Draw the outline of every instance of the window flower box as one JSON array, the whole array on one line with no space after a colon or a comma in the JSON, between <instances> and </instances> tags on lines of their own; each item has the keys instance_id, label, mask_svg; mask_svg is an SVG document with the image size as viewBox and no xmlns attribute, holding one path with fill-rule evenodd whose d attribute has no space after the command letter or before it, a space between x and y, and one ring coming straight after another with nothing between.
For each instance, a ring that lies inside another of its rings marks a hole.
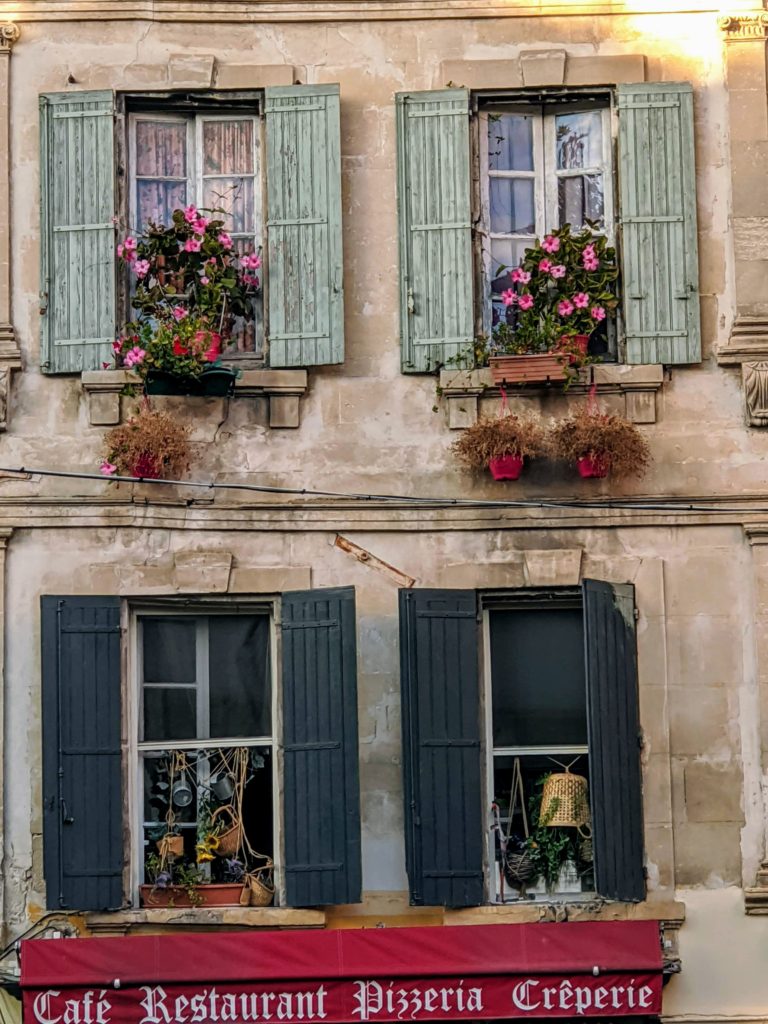
<instances>
[{"instance_id":1,"label":"window flower box","mask_svg":"<svg viewBox=\"0 0 768 1024\"><path fill-rule=\"evenodd\" d=\"M139 886L141 905L145 907L167 907L188 908L232 906L240 905L244 887L242 883L205 883L192 887L173 885L163 887L147 884Z\"/></svg>"},{"instance_id":2,"label":"window flower box","mask_svg":"<svg viewBox=\"0 0 768 1024\"><path fill-rule=\"evenodd\" d=\"M567 377L564 357L555 353L545 353L541 354L490 356L489 363L494 384L513 384L531 382L561 381Z\"/></svg>"}]
</instances>

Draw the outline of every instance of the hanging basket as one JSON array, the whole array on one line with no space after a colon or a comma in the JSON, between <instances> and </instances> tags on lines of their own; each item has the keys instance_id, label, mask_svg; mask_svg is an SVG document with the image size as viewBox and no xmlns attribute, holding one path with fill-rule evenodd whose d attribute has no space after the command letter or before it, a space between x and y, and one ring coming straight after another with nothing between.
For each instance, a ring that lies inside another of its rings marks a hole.
<instances>
[{"instance_id":1,"label":"hanging basket","mask_svg":"<svg viewBox=\"0 0 768 1024\"><path fill-rule=\"evenodd\" d=\"M243 826L233 807L228 804L217 808L211 815L211 824L214 829L218 826L222 828L221 832L215 833L219 843L214 852L217 856L228 858L235 857L243 843ZM221 814L228 816L228 821L224 818L218 820Z\"/></svg>"},{"instance_id":2,"label":"hanging basket","mask_svg":"<svg viewBox=\"0 0 768 1024\"><path fill-rule=\"evenodd\" d=\"M182 856L184 852L184 840L182 835L173 833L167 833L158 840L156 845L161 859L170 858L174 858Z\"/></svg>"},{"instance_id":3,"label":"hanging basket","mask_svg":"<svg viewBox=\"0 0 768 1024\"><path fill-rule=\"evenodd\" d=\"M505 880L510 886L518 888L533 880L538 873L532 858L528 850L520 852L506 852L503 861L503 868Z\"/></svg>"},{"instance_id":4,"label":"hanging basket","mask_svg":"<svg viewBox=\"0 0 768 1024\"><path fill-rule=\"evenodd\" d=\"M265 907L271 905L275 890L272 875L273 861L268 857L264 866L246 874L243 901L244 905Z\"/></svg>"},{"instance_id":5,"label":"hanging basket","mask_svg":"<svg viewBox=\"0 0 768 1024\"><path fill-rule=\"evenodd\" d=\"M543 785L539 819L541 824L551 827L571 827L580 828L588 824L590 817L588 799L588 785L586 777L567 772L553 773L547 777Z\"/></svg>"}]
</instances>

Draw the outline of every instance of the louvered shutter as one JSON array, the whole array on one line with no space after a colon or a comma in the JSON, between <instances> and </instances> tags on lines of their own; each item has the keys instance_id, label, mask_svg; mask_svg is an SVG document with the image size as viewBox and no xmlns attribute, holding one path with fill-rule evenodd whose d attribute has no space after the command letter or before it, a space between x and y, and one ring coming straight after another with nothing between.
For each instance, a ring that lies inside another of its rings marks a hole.
<instances>
[{"instance_id":1,"label":"louvered shutter","mask_svg":"<svg viewBox=\"0 0 768 1024\"><path fill-rule=\"evenodd\" d=\"M478 631L476 595L474 591L405 589L400 591L400 630L406 861L412 903L420 905L473 906L483 903L483 822L481 796L480 707L478 673Z\"/></svg>"},{"instance_id":2,"label":"louvered shutter","mask_svg":"<svg viewBox=\"0 0 768 1024\"><path fill-rule=\"evenodd\" d=\"M631 584L612 584L602 581L584 580L582 585L584 606L590 779L595 877L598 894L613 900L638 901L645 899L644 852L642 808L634 588Z\"/></svg>"},{"instance_id":3,"label":"louvered shutter","mask_svg":"<svg viewBox=\"0 0 768 1024\"><path fill-rule=\"evenodd\" d=\"M403 372L430 372L472 347L474 337L469 112L469 92L463 88L396 95L397 135L400 298L402 364Z\"/></svg>"},{"instance_id":4,"label":"louvered shutter","mask_svg":"<svg viewBox=\"0 0 768 1024\"><path fill-rule=\"evenodd\" d=\"M114 98L110 91L42 95L40 99L41 145L41 219L42 367L44 373L70 373L101 368L101 363L111 361L116 328L115 277Z\"/></svg>"},{"instance_id":5,"label":"louvered shutter","mask_svg":"<svg viewBox=\"0 0 768 1024\"><path fill-rule=\"evenodd\" d=\"M42 672L44 865L48 910L99 910L119 908L123 902L123 831L122 827L120 599L109 597L46 597L42 597Z\"/></svg>"},{"instance_id":6,"label":"louvered shutter","mask_svg":"<svg viewBox=\"0 0 768 1024\"><path fill-rule=\"evenodd\" d=\"M269 362L272 367L298 367L339 363L344 361L343 282L341 211L339 85L318 85L266 88L265 95L267 169L268 321Z\"/></svg>"},{"instance_id":7,"label":"louvered shutter","mask_svg":"<svg viewBox=\"0 0 768 1024\"><path fill-rule=\"evenodd\" d=\"M315 906L359 902L361 898L361 848L358 764L357 683L355 600L353 587L285 593L282 598L282 684L284 780L284 837L287 902L292 906Z\"/></svg>"},{"instance_id":8,"label":"louvered shutter","mask_svg":"<svg viewBox=\"0 0 768 1024\"><path fill-rule=\"evenodd\" d=\"M692 89L689 84L645 83L618 85L621 245L623 258L623 292L626 338L626 359L628 363L686 364L701 361L701 349L697 241L696 196Z\"/></svg>"}]
</instances>

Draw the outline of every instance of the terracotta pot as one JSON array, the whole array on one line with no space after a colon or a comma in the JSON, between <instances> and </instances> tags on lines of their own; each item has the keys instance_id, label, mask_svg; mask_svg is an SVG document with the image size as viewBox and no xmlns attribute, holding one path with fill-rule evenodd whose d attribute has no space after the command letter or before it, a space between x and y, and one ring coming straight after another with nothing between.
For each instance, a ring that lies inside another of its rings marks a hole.
<instances>
[{"instance_id":1,"label":"terracotta pot","mask_svg":"<svg viewBox=\"0 0 768 1024\"><path fill-rule=\"evenodd\" d=\"M605 478L608 474L609 470L609 466L605 458L597 457L593 458L589 457L584 457L577 460L577 466L579 474L583 478Z\"/></svg>"},{"instance_id":2,"label":"terracotta pot","mask_svg":"<svg viewBox=\"0 0 768 1024\"><path fill-rule=\"evenodd\" d=\"M195 901L191 900L188 891L180 886L170 886L166 888L158 888L150 884L139 885L141 905L147 907L202 907L235 906L239 905L243 889L243 883L211 883L195 886L194 890L198 897Z\"/></svg>"},{"instance_id":3,"label":"terracotta pot","mask_svg":"<svg viewBox=\"0 0 768 1024\"><path fill-rule=\"evenodd\" d=\"M554 352L540 354L495 356L488 359L494 383L501 384L508 384L532 382L561 381L567 377L564 366L564 357Z\"/></svg>"},{"instance_id":4,"label":"terracotta pot","mask_svg":"<svg viewBox=\"0 0 768 1024\"><path fill-rule=\"evenodd\" d=\"M516 480L520 477L525 460L521 457L512 455L507 455L489 460L489 468L494 480Z\"/></svg>"}]
</instances>

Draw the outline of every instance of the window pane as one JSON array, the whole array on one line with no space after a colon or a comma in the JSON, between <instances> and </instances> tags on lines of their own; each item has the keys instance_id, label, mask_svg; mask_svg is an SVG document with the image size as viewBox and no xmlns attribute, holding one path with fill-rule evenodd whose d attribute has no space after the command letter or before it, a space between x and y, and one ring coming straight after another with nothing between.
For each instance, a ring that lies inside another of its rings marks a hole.
<instances>
[{"instance_id":1,"label":"window pane","mask_svg":"<svg viewBox=\"0 0 768 1024\"><path fill-rule=\"evenodd\" d=\"M490 274L492 281L492 292L500 292L510 287L509 274L521 261L526 248L534 244L534 237L519 239L492 239L490 244L491 250L491 267Z\"/></svg>"},{"instance_id":2,"label":"window pane","mask_svg":"<svg viewBox=\"0 0 768 1024\"><path fill-rule=\"evenodd\" d=\"M210 684L210 737L246 737L271 735L271 683L269 637L269 619L265 616L216 616L210 618L209 646Z\"/></svg>"},{"instance_id":3,"label":"window pane","mask_svg":"<svg viewBox=\"0 0 768 1024\"><path fill-rule=\"evenodd\" d=\"M603 161L602 150L602 115L600 111L558 115L556 121L557 166L558 170L601 167Z\"/></svg>"},{"instance_id":4,"label":"window pane","mask_svg":"<svg viewBox=\"0 0 768 1024\"><path fill-rule=\"evenodd\" d=\"M494 611L490 613L493 726L493 746L567 745L587 743L586 705L586 687L584 667L583 617L580 609Z\"/></svg>"},{"instance_id":5,"label":"window pane","mask_svg":"<svg viewBox=\"0 0 768 1024\"><path fill-rule=\"evenodd\" d=\"M232 233L244 233L252 236L255 232L254 215L254 182L252 178L234 177L216 177L204 179L203 208L220 211L227 230Z\"/></svg>"},{"instance_id":6,"label":"window pane","mask_svg":"<svg viewBox=\"0 0 768 1024\"><path fill-rule=\"evenodd\" d=\"M253 131L254 123L251 119L238 120L214 121L207 120L203 122L203 175L250 175L254 173Z\"/></svg>"},{"instance_id":7,"label":"window pane","mask_svg":"<svg viewBox=\"0 0 768 1024\"><path fill-rule=\"evenodd\" d=\"M192 687L145 687L143 691L144 718L143 741L160 741L196 738L196 689Z\"/></svg>"},{"instance_id":8,"label":"window pane","mask_svg":"<svg viewBox=\"0 0 768 1024\"><path fill-rule=\"evenodd\" d=\"M143 638L143 681L151 683L194 683L196 679L195 650L196 621L190 618L172 618L146 617L141 619Z\"/></svg>"},{"instance_id":9,"label":"window pane","mask_svg":"<svg viewBox=\"0 0 768 1024\"><path fill-rule=\"evenodd\" d=\"M513 114L488 114L488 140L489 166L491 170L508 170L529 171L533 170L533 148L532 133L533 117L529 115Z\"/></svg>"},{"instance_id":10,"label":"window pane","mask_svg":"<svg viewBox=\"0 0 768 1024\"><path fill-rule=\"evenodd\" d=\"M588 219L599 227L604 226L604 208L602 175L587 175L589 176L564 177L558 178L558 200L560 225L567 223L575 228L582 227Z\"/></svg>"},{"instance_id":11,"label":"window pane","mask_svg":"<svg viewBox=\"0 0 768 1024\"><path fill-rule=\"evenodd\" d=\"M170 224L173 210L183 208L186 204L187 189L186 182L158 181L139 179L136 184L137 192L138 226L141 230L150 222L160 224Z\"/></svg>"},{"instance_id":12,"label":"window pane","mask_svg":"<svg viewBox=\"0 0 768 1024\"><path fill-rule=\"evenodd\" d=\"M136 172L138 176L155 177L187 177L186 159L187 126L185 122L151 121L141 120L136 123Z\"/></svg>"},{"instance_id":13,"label":"window pane","mask_svg":"<svg viewBox=\"0 0 768 1024\"><path fill-rule=\"evenodd\" d=\"M527 179L490 178L490 200L491 232L507 234L534 234L535 228L534 181Z\"/></svg>"}]
</instances>

